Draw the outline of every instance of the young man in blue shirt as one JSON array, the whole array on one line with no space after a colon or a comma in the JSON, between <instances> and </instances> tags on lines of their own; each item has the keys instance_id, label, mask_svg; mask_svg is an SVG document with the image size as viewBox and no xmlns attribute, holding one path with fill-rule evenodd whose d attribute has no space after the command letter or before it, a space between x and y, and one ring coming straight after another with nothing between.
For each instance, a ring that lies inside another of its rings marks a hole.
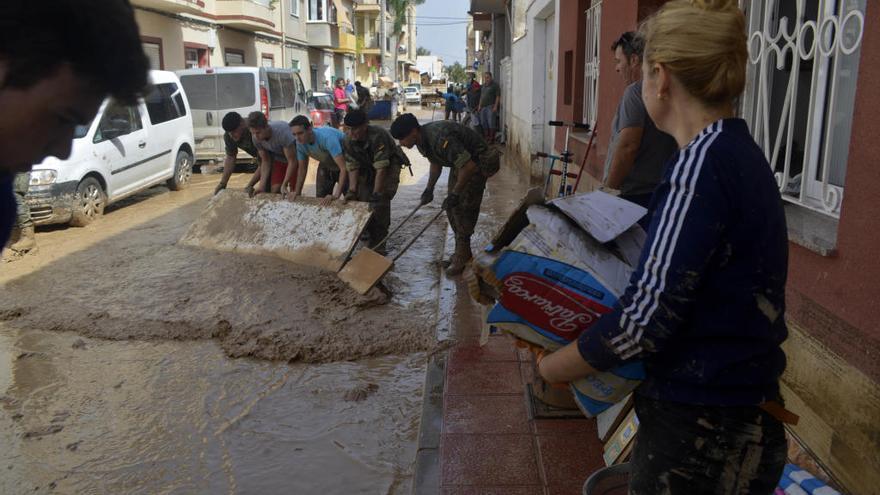
<instances>
[{"instance_id":1,"label":"young man in blue shirt","mask_svg":"<svg viewBox=\"0 0 880 495\"><path fill-rule=\"evenodd\" d=\"M307 117L301 115L296 117L289 123L290 129L297 141L297 155L298 167L289 167L281 187L282 191L286 190L296 172L296 178L295 187L291 187L287 197L292 201L302 194L302 190L308 171L309 158L313 158L319 162L316 181L316 197L323 198L323 205L328 205L334 200L338 199L346 192L348 175L343 150L344 133L337 129L325 126L315 129Z\"/></svg>"},{"instance_id":2,"label":"young man in blue shirt","mask_svg":"<svg viewBox=\"0 0 880 495\"><path fill-rule=\"evenodd\" d=\"M0 141L0 251L7 242L16 219L16 205L13 193L13 183L16 173L27 173L34 164L49 156L66 159L70 154L75 127L90 124L104 98L109 94L122 101L132 101L146 88L149 63L143 51L131 5L125 0L59 0L35 3L24 0L5 0L0 3Z\"/></svg>"}]
</instances>

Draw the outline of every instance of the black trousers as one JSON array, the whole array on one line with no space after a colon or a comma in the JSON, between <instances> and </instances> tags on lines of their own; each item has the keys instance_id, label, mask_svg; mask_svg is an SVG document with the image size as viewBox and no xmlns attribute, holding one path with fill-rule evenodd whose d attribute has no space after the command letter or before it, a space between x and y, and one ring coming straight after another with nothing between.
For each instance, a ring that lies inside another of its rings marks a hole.
<instances>
[{"instance_id":1,"label":"black trousers","mask_svg":"<svg viewBox=\"0 0 880 495\"><path fill-rule=\"evenodd\" d=\"M640 422L631 463L630 495L668 494L673 495L771 495L778 483L786 461L787 443L782 423L757 406L735 407L699 406L653 400L636 394L635 407Z\"/></svg>"}]
</instances>

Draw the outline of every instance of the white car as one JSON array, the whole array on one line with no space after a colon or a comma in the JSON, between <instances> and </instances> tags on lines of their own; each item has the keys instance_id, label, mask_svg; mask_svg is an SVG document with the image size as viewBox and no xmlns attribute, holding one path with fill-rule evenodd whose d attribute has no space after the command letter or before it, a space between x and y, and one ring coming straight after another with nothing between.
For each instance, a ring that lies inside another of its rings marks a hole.
<instances>
[{"instance_id":1,"label":"white car","mask_svg":"<svg viewBox=\"0 0 880 495\"><path fill-rule=\"evenodd\" d=\"M413 86L409 86L404 89L405 100L407 104L412 104L421 105L421 94L419 88Z\"/></svg>"},{"instance_id":2,"label":"white car","mask_svg":"<svg viewBox=\"0 0 880 495\"><path fill-rule=\"evenodd\" d=\"M178 78L173 72L151 71L149 92L134 105L123 105L111 99L105 100L91 124L77 127L70 156L63 161L51 156L32 168L27 198L34 224L70 223L76 226L85 226L101 215L108 204L150 187L163 183L173 190L185 188L191 179L194 159L193 123L188 101Z\"/></svg>"}]
</instances>

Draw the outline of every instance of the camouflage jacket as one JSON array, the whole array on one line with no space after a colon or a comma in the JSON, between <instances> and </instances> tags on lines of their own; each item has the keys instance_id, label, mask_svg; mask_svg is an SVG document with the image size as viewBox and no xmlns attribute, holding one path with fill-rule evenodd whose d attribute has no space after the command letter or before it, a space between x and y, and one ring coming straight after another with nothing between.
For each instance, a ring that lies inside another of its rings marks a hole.
<instances>
[{"instance_id":1,"label":"camouflage jacket","mask_svg":"<svg viewBox=\"0 0 880 495\"><path fill-rule=\"evenodd\" d=\"M346 135L343 144L346 166L349 171L371 168L377 170L391 166L405 167L409 165L409 160L397 144L389 132L383 128L369 124L365 141L354 141L350 135Z\"/></svg>"},{"instance_id":2,"label":"camouflage jacket","mask_svg":"<svg viewBox=\"0 0 880 495\"><path fill-rule=\"evenodd\" d=\"M464 125L449 121L437 121L420 126L421 142L418 146L420 153L426 157L430 162L457 169L463 167L468 161L473 160L482 170L497 171L499 159L497 152L489 147L483 138L473 129Z\"/></svg>"}]
</instances>

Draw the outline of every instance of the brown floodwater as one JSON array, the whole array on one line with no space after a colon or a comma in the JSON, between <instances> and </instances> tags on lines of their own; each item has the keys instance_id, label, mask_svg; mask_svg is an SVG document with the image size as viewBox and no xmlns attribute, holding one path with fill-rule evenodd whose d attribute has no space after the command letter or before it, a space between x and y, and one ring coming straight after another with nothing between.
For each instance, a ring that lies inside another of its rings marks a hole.
<instances>
[{"instance_id":1,"label":"brown floodwater","mask_svg":"<svg viewBox=\"0 0 880 495\"><path fill-rule=\"evenodd\" d=\"M106 216L87 228L40 228L38 253L0 265L0 452L0 493L390 493L410 493L427 353L433 349L437 319L439 261L448 235L445 221L439 221L401 258L384 282L395 296L386 304L361 300L330 277L271 258L202 251L177 245L176 240L205 205L219 175L196 176L190 189L172 194L162 187L150 189L109 208ZM474 242L475 249L484 244L524 189L512 173L493 178ZM424 186L428 164L413 152L415 177L404 174L394 205L394 223L412 210ZM392 254L432 216L445 194L445 176L437 186L435 205L424 208L388 245ZM238 174L230 185L243 186L247 176Z\"/></svg>"}]
</instances>

